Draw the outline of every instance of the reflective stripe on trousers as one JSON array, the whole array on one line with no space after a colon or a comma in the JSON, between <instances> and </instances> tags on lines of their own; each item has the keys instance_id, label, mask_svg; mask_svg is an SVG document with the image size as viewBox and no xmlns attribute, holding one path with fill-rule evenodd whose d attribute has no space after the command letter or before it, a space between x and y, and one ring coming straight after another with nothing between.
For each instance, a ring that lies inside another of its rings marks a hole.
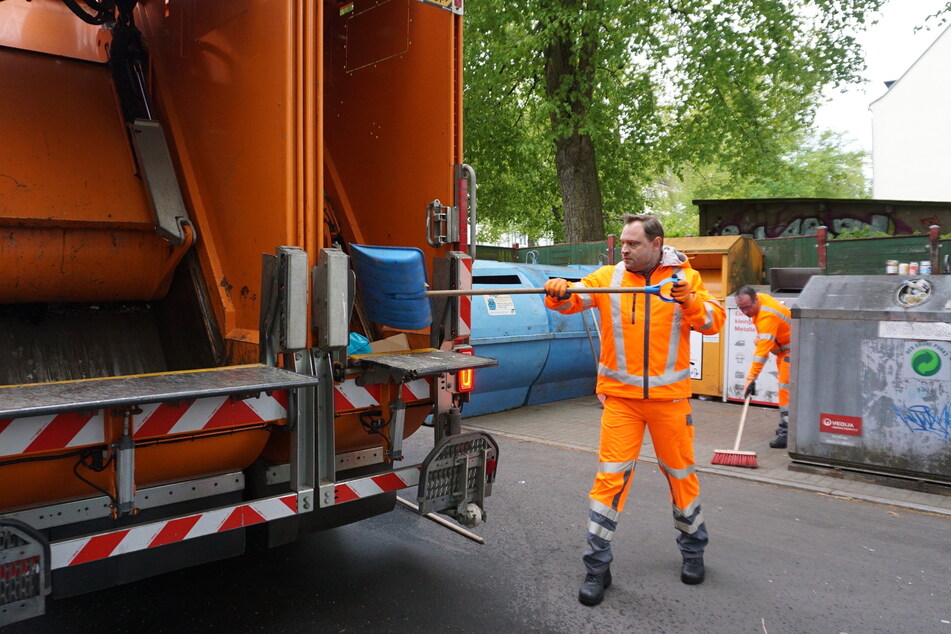
<instances>
[{"instance_id":1,"label":"reflective stripe on trousers","mask_svg":"<svg viewBox=\"0 0 951 634\"><path fill-rule=\"evenodd\" d=\"M699 486L693 456L693 430L690 405L687 399L671 401L642 400L607 396L602 417L599 457L600 466L590 493L590 504L587 527L587 549L583 557L588 572L598 574L604 571L613 559L610 545L634 475L635 464L641 448L645 429L649 429L660 469L668 482L671 494L674 524L680 533L677 542L684 556L702 556L708 537L699 502Z\"/></svg>"},{"instance_id":2,"label":"reflective stripe on trousers","mask_svg":"<svg viewBox=\"0 0 951 634\"><path fill-rule=\"evenodd\" d=\"M788 352L777 357L778 381L780 424L776 431L777 436L782 436L787 435L788 431L789 403L790 360Z\"/></svg>"}]
</instances>

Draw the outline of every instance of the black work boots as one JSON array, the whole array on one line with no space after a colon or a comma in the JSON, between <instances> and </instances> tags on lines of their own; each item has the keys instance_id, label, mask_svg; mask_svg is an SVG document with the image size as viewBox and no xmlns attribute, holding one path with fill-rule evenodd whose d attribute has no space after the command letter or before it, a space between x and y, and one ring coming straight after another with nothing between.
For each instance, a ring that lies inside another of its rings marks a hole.
<instances>
[{"instance_id":1,"label":"black work boots","mask_svg":"<svg viewBox=\"0 0 951 634\"><path fill-rule=\"evenodd\" d=\"M769 446L772 448L787 448L787 435L782 435L775 438L775 439L769 442Z\"/></svg>"},{"instance_id":2,"label":"black work boots","mask_svg":"<svg viewBox=\"0 0 951 634\"><path fill-rule=\"evenodd\" d=\"M681 573L681 582L692 585L703 583L705 572L703 557L697 558L684 558Z\"/></svg>"},{"instance_id":3,"label":"black work boots","mask_svg":"<svg viewBox=\"0 0 951 634\"><path fill-rule=\"evenodd\" d=\"M595 606L602 602L605 591L610 586L612 581L610 568L603 573L599 574L587 574L579 592L579 601L583 604L589 606Z\"/></svg>"},{"instance_id":4,"label":"black work boots","mask_svg":"<svg viewBox=\"0 0 951 634\"><path fill-rule=\"evenodd\" d=\"M595 606L602 603L606 589L610 587L612 580L610 568L603 573L599 574L588 573L579 591L579 602L587 606ZM684 558L681 573L681 581L686 584L695 585L703 582L705 575L704 561L702 557Z\"/></svg>"}]
</instances>

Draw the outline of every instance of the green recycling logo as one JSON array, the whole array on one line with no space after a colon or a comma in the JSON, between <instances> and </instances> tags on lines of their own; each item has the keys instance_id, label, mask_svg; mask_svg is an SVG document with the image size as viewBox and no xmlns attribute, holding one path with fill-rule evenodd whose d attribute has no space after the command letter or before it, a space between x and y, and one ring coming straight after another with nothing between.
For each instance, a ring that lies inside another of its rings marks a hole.
<instances>
[{"instance_id":1,"label":"green recycling logo","mask_svg":"<svg viewBox=\"0 0 951 634\"><path fill-rule=\"evenodd\" d=\"M933 376L941 370L942 362L940 356L935 350L927 348L923 348L914 352L910 360L911 368L919 375L925 377Z\"/></svg>"}]
</instances>

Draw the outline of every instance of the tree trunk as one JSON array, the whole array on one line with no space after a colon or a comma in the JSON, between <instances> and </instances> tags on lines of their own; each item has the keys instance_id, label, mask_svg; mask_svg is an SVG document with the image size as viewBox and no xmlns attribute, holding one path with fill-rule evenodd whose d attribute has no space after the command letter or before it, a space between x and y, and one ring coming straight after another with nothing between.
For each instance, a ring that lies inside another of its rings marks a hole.
<instances>
[{"instance_id":1,"label":"tree trunk","mask_svg":"<svg viewBox=\"0 0 951 634\"><path fill-rule=\"evenodd\" d=\"M574 55L570 33L560 33L546 49L545 74L546 93L553 107L550 118L555 136L556 154L555 159L564 213L564 237L566 242L582 242L603 240L605 235L602 211L602 198L594 145L590 135L580 133L587 116L594 85L594 68L591 63L597 48L597 33L581 33L581 51ZM577 0L561 0L564 6L578 6Z\"/></svg>"},{"instance_id":2,"label":"tree trunk","mask_svg":"<svg viewBox=\"0 0 951 634\"><path fill-rule=\"evenodd\" d=\"M566 242L584 242L604 240L605 232L602 211L602 199L594 146L589 135L574 134L567 138L556 139L556 167L564 210L564 233Z\"/></svg>"}]
</instances>

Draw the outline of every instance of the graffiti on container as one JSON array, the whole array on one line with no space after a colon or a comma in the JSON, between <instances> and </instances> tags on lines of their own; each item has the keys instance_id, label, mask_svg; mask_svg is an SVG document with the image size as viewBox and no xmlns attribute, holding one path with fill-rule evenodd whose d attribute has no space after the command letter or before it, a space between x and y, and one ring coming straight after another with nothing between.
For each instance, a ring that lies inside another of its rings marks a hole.
<instances>
[{"instance_id":1,"label":"graffiti on container","mask_svg":"<svg viewBox=\"0 0 951 634\"><path fill-rule=\"evenodd\" d=\"M914 230L904 222L890 217L884 214L878 214L839 216L833 213L828 213L822 216L799 217L779 211L774 214L769 223L763 222L758 218L743 214L732 219L719 219L714 225L709 235L750 235L756 239L794 237L816 235L819 226L827 226L830 236L866 228L891 235L910 234Z\"/></svg>"},{"instance_id":2,"label":"graffiti on container","mask_svg":"<svg viewBox=\"0 0 951 634\"><path fill-rule=\"evenodd\" d=\"M940 410L935 406L924 404L895 406L895 411L904 424L913 432L922 432L936 435L946 440L951 436L951 404L945 404Z\"/></svg>"}]
</instances>

